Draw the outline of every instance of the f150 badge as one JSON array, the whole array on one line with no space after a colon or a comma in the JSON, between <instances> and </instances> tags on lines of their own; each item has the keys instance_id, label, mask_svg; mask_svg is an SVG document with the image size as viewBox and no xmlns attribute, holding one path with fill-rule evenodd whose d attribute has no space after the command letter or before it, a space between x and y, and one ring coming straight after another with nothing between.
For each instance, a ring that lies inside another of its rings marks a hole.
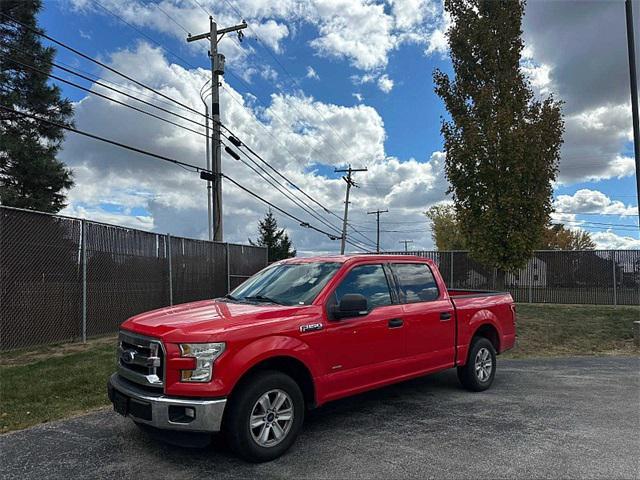
<instances>
[{"instance_id":1,"label":"f150 badge","mask_svg":"<svg viewBox=\"0 0 640 480\"><path fill-rule=\"evenodd\" d=\"M321 323L313 323L311 324L303 325L299 327L300 333L304 333L312 331L322 330L323 328L323 324Z\"/></svg>"}]
</instances>

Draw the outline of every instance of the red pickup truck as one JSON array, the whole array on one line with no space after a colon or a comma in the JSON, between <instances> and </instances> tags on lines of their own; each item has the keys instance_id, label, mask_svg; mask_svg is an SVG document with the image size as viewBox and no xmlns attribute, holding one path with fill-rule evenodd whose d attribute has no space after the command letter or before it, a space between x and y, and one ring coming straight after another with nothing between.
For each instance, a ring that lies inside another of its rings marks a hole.
<instances>
[{"instance_id":1,"label":"red pickup truck","mask_svg":"<svg viewBox=\"0 0 640 480\"><path fill-rule=\"evenodd\" d=\"M225 297L169 307L137 315L122 324L118 348L118 370L108 381L108 393L115 410L149 430L208 434L223 430L233 450L245 459L256 462L272 460L285 452L294 442L301 429L306 410L339 398L454 367L463 386L473 391L483 391L491 386L496 370L496 355L514 346L516 317L513 301L509 293L448 290L433 261L412 256L364 255L289 259L268 266Z\"/></svg>"}]
</instances>

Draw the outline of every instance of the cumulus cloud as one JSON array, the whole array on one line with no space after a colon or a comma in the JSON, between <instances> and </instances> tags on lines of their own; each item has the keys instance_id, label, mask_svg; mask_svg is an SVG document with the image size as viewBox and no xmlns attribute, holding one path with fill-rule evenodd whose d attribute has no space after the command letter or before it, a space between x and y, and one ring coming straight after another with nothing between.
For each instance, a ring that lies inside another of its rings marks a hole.
<instances>
[{"instance_id":1,"label":"cumulus cloud","mask_svg":"<svg viewBox=\"0 0 640 480\"><path fill-rule=\"evenodd\" d=\"M343 206L344 181L323 172L348 163L368 167L369 171L356 175L361 187L353 190L351 211L353 224L371 222L365 209L388 205L396 219L416 220L430 203L442 200L446 186L442 170L442 153L421 160L389 158L384 151L385 131L382 119L374 108L361 104L349 107L320 102L301 93L272 95L269 106L260 107L225 84L221 93L222 121L278 171L283 172L297 185L339 216ZM202 238L206 236L206 187L197 174L166 163L70 134L59 157L75 171L77 185L70 191L68 213L146 229ZM87 96L75 105L77 127L144 149L201 166L206 164L204 138L93 96ZM197 86L203 84L209 73L203 69L188 70L168 62L160 50L143 43L135 48L113 54L109 62L122 72L132 72L154 88L188 105L200 105ZM225 180L223 190L224 199L225 239L242 243L256 235L256 224L268 207ZM223 172L273 203L324 229L329 230L281 194L241 163L223 154ZM296 222L277 214L301 252L336 251L336 242L303 228ZM416 246L426 248L432 245L427 231L416 238ZM323 218L340 230L339 218L322 213ZM201 122L201 117L181 111L185 115ZM371 247L371 233L367 233L368 243ZM295 192L289 184L282 187ZM145 69L138 69L144 59ZM126 85L137 91L136 85Z\"/></svg>"},{"instance_id":2,"label":"cumulus cloud","mask_svg":"<svg viewBox=\"0 0 640 480\"><path fill-rule=\"evenodd\" d=\"M307 69L306 78L313 79L319 79L319 76L314 68L310 66L307 66Z\"/></svg>"},{"instance_id":3,"label":"cumulus cloud","mask_svg":"<svg viewBox=\"0 0 640 480\"><path fill-rule=\"evenodd\" d=\"M238 8L251 27L245 31L247 38L258 36L261 42L277 53L283 53L283 41L291 37L297 25L305 23L312 26L316 33L309 43L319 55L343 59L360 70L371 70L383 68L387 65L389 54L404 42L429 44L429 51L441 51L442 45L432 46L442 42L442 34L434 33L440 28L439 13L441 6L432 0L389 0L389 9L385 3L368 0L289 0L281 2L262 0L238 0L233 7L229 2L219 2L211 0L199 0L204 9L214 14L221 27L238 23ZM196 3L171 0L161 0L157 2L143 2L124 0L102 0L104 7L120 16L126 21L139 27L146 27L183 40L186 35L183 28L192 33L208 31L208 18ZM245 59L254 52L253 47L246 44L241 48L237 42L221 42L220 50L237 66L246 67ZM88 0L69 0L75 10L109 15L102 7ZM206 50L205 42L197 42L186 48Z\"/></svg>"},{"instance_id":4,"label":"cumulus cloud","mask_svg":"<svg viewBox=\"0 0 640 480\"><path fill-rule=\"evenodd\" d=\"M554 202L554 207L557 212L561 214L591 214L596 213L608 215L633 216L638 216L638 206L625 205L622 201L613 200L600 191L587 189L580 189L572 195L559 195Z\"/></svg>"},{"instance_id":5,"label":"cumulus cloud","mask_svg":"<svg viewBox=\"0 0 640 480\"><path fill-rule=\"evenodd\" d=\"M377 82L379 89L385 93L390 93L394 86L394 82L388 75L384 74L379 77Z\"/></svg>"},{"instance_id":6,"label":"cumulus cloud","mask_svg":"<svg viewBox=\"0 0 640 480\"><path fill-rule=\"evenodd\" d=\"M640 239L635 238L628 236L622 236L610 231L603 232L591 233L591 237L596 244L596 248L601 249L640 249Z\"/></svg>"},{"instance_id":7,"label":"cumulus cloud","mask_svg":"<svg viewBox=\"0 0 640 480\"><path fill-rule=\"evenodd\" d=\"M625 25L624 4L616 2L528 2L523 24L526 49L523 53L523 69L528 75L535 89L541 94L553 93L564 102L563 108L566 124L559 180L568 184L583 181L594 181L633 175L633 160L623 154L631 136L630 99Z\"/></svg>"}]
</instances>

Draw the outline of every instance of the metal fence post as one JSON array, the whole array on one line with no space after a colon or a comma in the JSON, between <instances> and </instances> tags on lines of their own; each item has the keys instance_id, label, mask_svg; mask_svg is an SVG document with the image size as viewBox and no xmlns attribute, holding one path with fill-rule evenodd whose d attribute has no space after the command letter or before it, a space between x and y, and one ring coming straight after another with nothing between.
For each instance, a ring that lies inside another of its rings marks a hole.
<instances>
[{"instance_id":1,"label":"metal fence post","mask_svg":"<svg viewBox=\"0 0 640 480\"><path fill-rule=\"evenodd\" d=\"M230 247L229 243L226 243L226 260L227 282L227 293L231 293L231 282L230 261Z\"/></svg>"},{"instance_id":2,"label":"metal fence post","mask_svg":"<svg viewBox=\"0 0 640 480\"><path fill-rule=\"evenodd\" d=\"M451 251L450 254L450 264L451 262L450 271L450 280L449 284L452 289L454 286L454 251Z\"/></svg>"},{"instance_id":3,"label":"metal fence post","mask_svg":"<svg viewBox=\"0 0 640 480\"><path fill-rule=\"evenodd\" d=\"M528 271L529 291L529 302L527 303L533 303L532 293L533 287L534 277L533 270L533 266L535 263L535 258L536 260L535 253L534 255L527 266Z\"/></svg>"},{"instance_id":4,"label":"metal fence post","mask_svg":"<svg viewBox=\"0 0 640 480\"><path fill-rule=\"evenodd\" d=\"M173 294L172 271L172 265L171 242L171 235L167 233L166 238L168 264L169 280L169 302L170 306L173 306Z\"/></svg>"},{"instance_id":5,"label":"metal fence post","mask_svg":"<svg viewBox=\"0 0 640 480\"><path fill-rule=\"evenodd\" d=\"M617 294L616 267L615 256L615 252L611 252L613 271L613 305L617 307Z\"/></svg>"},{"instance_id":6,"label":"metal fence post","mask_svg":"<svg viewBox=\"0 0 640 480\"><path fill-rule=\"evenodd\" d=\"M87 259L86 236L86 226L85 221L83 218L80 223L81 229L81 241L82 263L82 342L86 344L87 334Z\"/></svg>"}]
</instances>

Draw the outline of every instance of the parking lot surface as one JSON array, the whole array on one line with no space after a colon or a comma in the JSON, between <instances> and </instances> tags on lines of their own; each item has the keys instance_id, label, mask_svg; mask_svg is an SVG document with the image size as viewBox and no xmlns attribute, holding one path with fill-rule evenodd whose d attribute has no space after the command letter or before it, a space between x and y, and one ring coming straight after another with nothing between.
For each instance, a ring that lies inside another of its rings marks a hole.
<instances>
[{"instance_id":1,"label":"parking lot surface","mask_svg":"<svg viewBox=\"0 0 640 480\"><path fill-rule=\"evenodd\" d=\"M499 360L496 379L491 391L473 394L461 389L453 370L328 404L309 415L302 434L287 455L267 464L253 465L242 462L229 452L221 437L204 450L173 447L149 438L129 421L106 409L86 415L0 436L0 477L6 479L81 478L182 479L199 478L410 478L640 478L640 358L573 358L533 360Z\"/></svg>"}]
</instances>

